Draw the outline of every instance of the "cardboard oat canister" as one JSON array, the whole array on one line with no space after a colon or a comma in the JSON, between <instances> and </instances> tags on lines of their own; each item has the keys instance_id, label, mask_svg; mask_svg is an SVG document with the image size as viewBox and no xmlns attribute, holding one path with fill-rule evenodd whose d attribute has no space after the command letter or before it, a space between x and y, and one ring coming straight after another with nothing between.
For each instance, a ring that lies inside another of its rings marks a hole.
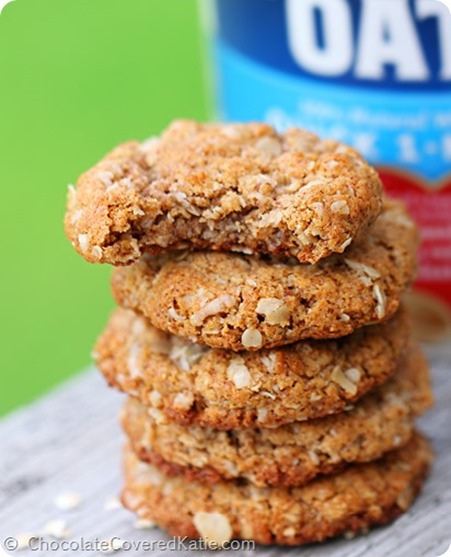
<instances>
[{"instance_id":1,"label":"cardboard oat canister","mask_svg":"<svg viewBox=\"0 0 451 557\"><path fill-rule=\"evenodd\" d=\"M238 121L267 121L281 130L293 125L310 129L322 136L334 138L352 145L377 167L387 190L392 194L403 199L421 226L422 239L419 276L413 301L426 337L446 336L451 330L451 4L443 0L208 0L203 7L211 50L216 115L220 119Z\"/></svg>"}]
</instances>

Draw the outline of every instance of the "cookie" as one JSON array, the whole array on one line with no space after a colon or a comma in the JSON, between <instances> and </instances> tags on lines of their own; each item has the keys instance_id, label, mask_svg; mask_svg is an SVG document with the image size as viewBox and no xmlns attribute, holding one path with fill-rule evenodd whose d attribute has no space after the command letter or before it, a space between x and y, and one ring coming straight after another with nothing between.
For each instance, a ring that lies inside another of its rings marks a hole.
<instances>
[{"instance_id":1,"label":"cookie","mask_svg":"<svg viewBox=\"0 0 451 557\"><path fill-rule=\"evenodd\" d=\"M279 254L296 257L300 262L314 262L335 252L341 253L379 214L381 206L381 181L376 173L353 148L333 141L323 141L313 134L297 129L278 135L272 127L260 123L238 124L201 124L190 121L175 121L161 136L144 143L132 142L121 145L79 179L76 189L70 187L65 225L66 234L80 254L89 261L123 265L138 260L143 253L158 253L187 246L198 249Z\"/></svg>"},{"instance_id":2,"label":"cookie","mask_svg":"<svg viewBox=\"0 0 451 557\"><path fill-rule=\"evenodd\" d=\"M413 419L431 406L432 400L427 363L419 351L415 350L409 353L393 377L384 385L372 391L360 400L352 410L324 418L291 424L272 429L250 429L223 431L195 426L189 427L160 424L138 400L129 397L122 414L122 422L132 447L141 459L155 465L167 475L184 475L187 481L217 482L223 480L243 478L258 486L298 486L306 483L319 474L329 474L338 471L350 463L371 461L380 458L384 453L407 444L413 434Z\"/></svg>"},{"instance_id":3,"label":"cookie","mask_svg":"<svg viewBox=\"0 0 451 557\"><path fill-rule=\"evenodd\" d=\"M208 348L159 331L131 311L119 309L114 313L93 352L97 365L110 384L141 400L144 405L151 406L155 420L186 425L195 424L223 429L254 427L271 427L340 412L355 402L373 387L386 381L395 370L409 337L409 325L403 311L385 324L364 328L348 337L326 341L303 341L285 348L237 354L229 351Z\"/></svg>"},{"instance_id":4,"label":"cookie","mask_svg":"<svg viewBox=\"0 0 451 557\"><path fill-rule=\"evenodd\" d=\"M329 537L366 531L369 527L389 522L407 510L420 490L432 460L432 451L426 440L416 434L406 447L389 453L379 460L370 463L353 465L340 474L318 478L303 487L291 488L258 488L244 481L224 481L214 484L195 482L186 482L183 476L168 478L153 467L140 461L129 448L125 454L125 488L122 495L123 504L143 519L151 519L174 536L198 538L220 545L233 538L251 539L262 544L295 545L321 541Z\"/></svg>"},{"instance_id":5,"label":"cookie","mask_svg":"<svg viewBox=\"0 0 451 557\"><path fill-rule=\"evenodd\" d=\"M112 280L112 289L115 300L124 307L133 309L144 315L158 328L209 346L235 350L256 350L289 344L304 338L333 338L345 335L366 324L383 321L395 312L399 305L401 295L414 279L416 265L417 230L399 202L386 201L383 212L364 239L350 247L345 256L333 256L314 265L301 265L292 261L261 257L209 252L186 252L144 257L141 261L128 267L114 269Z\"/></svg>"}]
</instances>

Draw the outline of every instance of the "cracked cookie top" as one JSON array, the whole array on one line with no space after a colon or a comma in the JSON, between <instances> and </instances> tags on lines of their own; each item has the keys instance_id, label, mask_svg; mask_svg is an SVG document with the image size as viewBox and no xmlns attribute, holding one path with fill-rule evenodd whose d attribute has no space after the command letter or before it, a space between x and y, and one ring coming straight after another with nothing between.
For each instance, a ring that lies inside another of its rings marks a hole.
<instances>
[{"instance_id":1,"label":"cracked cookie top","mask_svg":"<svg viewBox=\"0 0 451 557\"><path fill-rule=\"evenodd\" d=\"M79 179L76 188L70 188L65 223L66 234L78 252L88 261L124 265L137 260L144 253L160 253L171 249L190 248L292 256L302 262L315 262L333 253L342 253L374 220L381 210L381 183L376 173L354 149L334 141L322 140L307 131L293 129L279 135L271 126L257 123L241 124L202 124L191 121L176 121L160 136L143 143L131 142L118 147Z\"/></svg>"},{"instance_id":2,"label":"cracked cookie top","mask_svg":"<svg viewBox=\"0 0 451 557\"><path fill-rule=\"evenodd\" d=\"M420 490L433 458L432 448L424 438L416 434L405 447L388 453L382 458L373 462L353 465L341 473L317 478L303 487L289 488L258 488L243 480L232 480L215 483L187 482L184 476L167 477L154 467L141 462L128 446L125 452L125 486L121 499L127 508L137 513L140 518L153 520L174 536L196 538L201 537L219 545L233 538L251 539L262 544L296 545L324 540L329 537L346 534L351 535L367 531L368 527L389 522L407 510Z\"/></svg>"},{"instance_id":3,"label":"cracked cookie top","mask_svg":"<svg viewBox=\"0 0 451 557\"><path fill-rule=\"evenodd\" d=\"M389 451L404 446L412 436L414 419L432 405L432 397L428 366L421 350L417 347L406 352L392 378L378 388L374 388L351 408L343 412L322 418L289 424L275 428L251 428L223 431L194 425L189 427L175 424L159 423L158 418L135 398L129 397L122 413L122 423L132 447L141 459L157 466L167 475L185 475L187 481L197 480L212 483L222 480L243 478L258 486L292 486L303 485L319 474L334 474L350 463L373 461Z\"/></svg>"},{"instance_id":4,"label":"cracked cookie top","mask_svg":"<svg viewBox=\"0 0 451 557\"><path fill-rule=\"evenodd\" d=\"M352 335L335 340L321 341L302 341L284 348L236 353L226 350L211 349L159 331L131 311L119 309L113 315L95 347L94 356L98 367L110 384L140 400L160 423L196 424L224 430L251 427L273 427L296 421L311 419L343 411L374 387L385 382L395 371L408 342L410 329L405 311L399 312L386 324L363 328Z\"/></svg>"},{"instance_id":5,"label":"cracked cookie top","mask_svg":"<svg viewBox=\"0 0 451 557\"><path fill-rule=\"evenodd\" d=\"M345 254L332 256L313 265L301 264L292 259L211 252L174 252L158 256L147 256L134 265L114 269L111 288L118 304L136 311L150 320L155 327L209 346L235 350L256 350L289 344L305 338L334 338L349 334L364 325L382 321L390 317L398 308L401 295L413 280L416 269L417 230L400 203L386 200L382 213L363 239L349 248Z\"/></svg>"}]
</instances>

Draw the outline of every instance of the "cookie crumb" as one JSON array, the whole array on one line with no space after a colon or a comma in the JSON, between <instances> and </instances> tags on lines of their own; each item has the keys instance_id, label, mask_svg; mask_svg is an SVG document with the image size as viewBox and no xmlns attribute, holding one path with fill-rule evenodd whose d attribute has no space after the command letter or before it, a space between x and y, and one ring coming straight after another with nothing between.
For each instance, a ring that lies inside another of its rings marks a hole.
<instances>
[{"instance_id":1,"label":"cookie crumb","mask_svg":"<svg viewBox=\"0 0 451 557\"><path fill-rule=\"evenodd\" d=\"M16 535L15 538L17 542L17 550L31 549L30 548L30 542L34 540L39 540L43 537L42 536L36 533L23 533Z\"/></svg>"},{"instance_id":2,"label":"cookie crumb","mask_svg":"<svg viewBox=\"0 0 451 557\"><path fill-rule=\"evenodd\" d=\"M82 500L80 494L76 492L64 492L55 497L54 502L55 506L60 510L66 511L67 510L71 510L76 508L80 506Z\"/></svg>"},{"instance_id":3,"label":"cookie crumb","mask_svg":"<svg viewBox=\"0 0 451 557\"><path fill-rule=\"evenodd\" d=\"M100 543L100 553L104 555L109 555L121 550L125 546L125 541L117 537L110 540L102 540Z\"/></svg>"},{"instance_id":4,"label":"cookie crumb","mask_svg":"<svg viewBox=\"0 0 451 557\"><path fill-rule=\"evenodd\" d=\"M123 508L122 504L119 498L115 496L110 496L105 500L104 505L104 510L110 511L115 510L122 508Z\"/></svg>"},{"instance_id":5,"label":"cookie crumb","mask_svg":"<svg viewBox=\"0 0 451 557\"><path fill-rule=\"evenodd\" d=\"M153 520L140 518L135 522L134 526L135 528L141 530L150 529L155 528L156 524Z\"/></svg>"},{"instance_id":6,"label":"cookie crumb","mask_svg":"<svg viewBox=\"0 0 451 557\"><path fill-rule=\"evenodd\" d=\"M56 539L62 539L66 538L71 534L66 521L62 519L56 519L48 522L45 526L45 533L52 537Z\"/></svg>"}]
</instances>

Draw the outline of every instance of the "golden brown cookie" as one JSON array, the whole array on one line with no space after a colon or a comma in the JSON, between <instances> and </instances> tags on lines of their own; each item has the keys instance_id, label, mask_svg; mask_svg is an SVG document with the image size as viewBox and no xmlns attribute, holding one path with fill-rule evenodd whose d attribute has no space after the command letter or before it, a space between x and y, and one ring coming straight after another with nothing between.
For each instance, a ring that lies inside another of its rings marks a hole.
<instances>
[{"instance_id":1,"label":"golden brown cookie","mask_svg":"<svg viewBox=\"0 0 451 557\"><path fill-rule=\"evenodd\" d=\"M342 413L314 420L294 423L272 429L249 429L222 431L196 426L187 427L171 424L160 424L137 399L129 398L122 413L122 422L132 447L141 459L155 465L167 475L183 475L189 481L217 482L221 480L243 478L260 487L271 486L287 487L305 484L319 474L328 474L336 472L350 463L365 462L380 458L384 453L407 444L413 434L413 419L431 406L432 400L427 363L419 351L414 349L403 361L393 377L384 385L372 391L360 400L353 409Z\"/></svg>"},{"instance_id":2,"label":"golden brown cookie","mask_svg":"<svg viewBox=\"0 0 451 557\"><path fill-rule=\"evenodd\" d=\"M90 262L104 262L120 265L136 261L144 253L154 253L185 247L216 250L291 255L303 262L315 262L332 253L340 253L379 215L381 204L381 183L377 174L353 148L333 141L322 141L313 134L297 129L278 135L272 127L260 123L238 124L201 124L190 121L175 121L161 136L145 143L131 142L120 146L80 178L76 189L70 188L65 224L66 234L80 254Z\"/></svg>"},{"instance_id":3,"label":"golden brown cookie","mask_svg":"<svg viewBox=\"0 0 451 557\"><path fill-rule=\"evenodd\" d=\"M338 475L321 477L302 487L292 488L258 488L244 481L225 481L214 484L195 482L186 482L184 476L168 478L153 467L140 461L129 448L125 454L125 470L126 480L122 498L124 505L143 519L152 519L172 535L193 538L202 538L220 545L233 538L251 539L262 544L295 545L321 541L329 537L364 531L369 527L389 522L407 510L420 490L433 457L431 448L425 439L417 435L402 449L388 453L382 459L370 463L353 465Z\"/></svg>"},{"instance_id":4,"label":"golden brown cookie","mask_svg":"<svg viewBox=\"0 0 451 557\"><path fill-rule=\"evenodd\" d=\"M296 262L222 253L202 252L170 254L146 257L132 266L115 269L112 282L113 295L119 304L143 314L158 328L213 347L237 350L257 350L291 343L304 338L333 338L343 336L366 324L383 321L395 312L399 305L401 295L410 284L415 274L416 262L417 231L401 205L387 200L383 212L364 239L350 247L344 256L333 256L314 265L302 265Z\"/></svg>"},{"instance_id":5,"label":"golden brown cookie","mask_svg":"<svg viewBox=\"0 0 451 557\"><path fill-rule=\"evenodd\" d=\"M96 345L94 354L98 367L110 384L140 399L142 403L152 407L155 420L186 425L195 424L223 429L276 426L339 412L360 398L373 387L384 382L395 370L409 337L409 328L406 316L402 311L386 324L363 328L350 336L336 340L322 341L303 341L285 348L237 354L229 351L208 348L159 331L130 311L117 309Z\"/></svg>"}]
</instances>

